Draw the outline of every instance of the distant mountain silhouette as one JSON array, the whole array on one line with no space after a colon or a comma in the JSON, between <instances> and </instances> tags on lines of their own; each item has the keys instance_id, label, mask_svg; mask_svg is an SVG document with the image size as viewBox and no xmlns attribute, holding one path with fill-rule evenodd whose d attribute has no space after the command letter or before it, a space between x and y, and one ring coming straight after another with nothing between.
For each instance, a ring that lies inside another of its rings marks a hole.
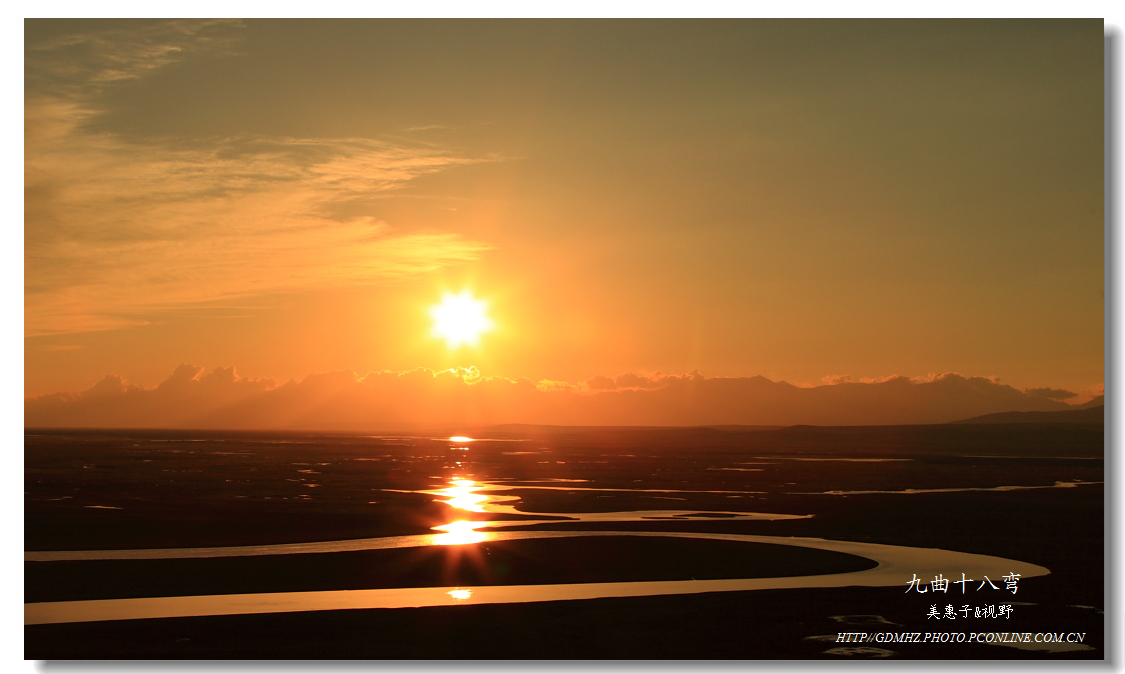
<instances>
[{"instance_id":1,"label":"distant mountain silhouette","mask_svg":"<svg viewBox=\"0 0 1125 674\"><path fill-rule=\"evenodd\" d=\"M210 371L185 363L154 389L135 386L116 375L108 375L86 391L49 394L24 399L24 421L26 427L271 429L338 430L400 430L421 427L484 427L506 424L573 426L817 426L935 424L1013 412L1044 414L1084 412L1061 401L1020 390L990 378L947 373L917 378L898 376L871 382L847 382L807 387L761 377L706 377L696 371L678 375L625 373L614 378L599 376L579 384L486 376L474 368L372 372L362 377L351 371L322 372L278 385L272 380L242 377L231 366ZM1100 408L1086 412L1092 422L1100 420ZM1038 417L1013 417L1027 421Z\"/></svg>"},{"instance_id":2,"label":"distant mountain silhouette","mask_svg":"<svg viewBox=\"0 0 1125 674\"><path fill-rule=\"evenodd\" d=\"M1104 424L1104 405L1100 396L1091 402L1098 402L1097 406L1089 407L1089 403L1073 410L1049 411L1007 412L988 414L954 422L956 424L989 424L1012 423L1069 423Z\"/></svg>"},{"instance_id":3,"label":"distant mountain silhouette","mask_svg":"<svg viewBox=\"0 0 1125 674\"><path fill-rule=\"evenodd\" d=\"M1076 408L1078 409L1084 409L1104 406L1104 395L1100 395L1086 403L1081 405Z\"/></svg>"}]
</instances>

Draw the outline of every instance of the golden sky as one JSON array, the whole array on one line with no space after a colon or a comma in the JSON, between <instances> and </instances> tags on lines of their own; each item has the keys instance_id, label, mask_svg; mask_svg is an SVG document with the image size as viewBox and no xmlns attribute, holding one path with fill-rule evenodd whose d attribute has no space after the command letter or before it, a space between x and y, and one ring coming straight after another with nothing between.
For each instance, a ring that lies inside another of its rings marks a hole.
<instances>
[{"instance_id":1,"label":"golden sky","mask_svg":"<svg viewBox=\"0 0 1125 674\"><path fill-rule=\"evenodd\" d=\"M30 20L25 23L25 395L86 390L109 373L144 388L157 385L182 363L283 382L329 371L377 372L474 366L487 376L577 383L627 373L703 373L706 377L765 377L798 385L955 372L1024 388L1051 387L1082 393L1103 384L1103 23L1098 21L780 21ZM486 302L493 329L454 349L432 333L431 310L445 294L466 291Z\"/></svg>"}]
</instances>

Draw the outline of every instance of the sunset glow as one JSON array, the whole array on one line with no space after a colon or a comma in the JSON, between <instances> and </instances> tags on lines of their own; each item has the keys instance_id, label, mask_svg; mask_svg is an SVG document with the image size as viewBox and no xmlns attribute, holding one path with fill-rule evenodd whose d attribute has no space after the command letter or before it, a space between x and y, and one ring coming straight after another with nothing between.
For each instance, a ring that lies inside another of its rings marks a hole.
<instances>
[{"instance_id":1,"label":"sunset glow","mask_svg":"<svg viewBox=\"0 0 1125 674\"><path fill-rule=\"evenodd\" d=\"M470 291L466 290L459 294L445 293L440 304L432 308L429 312L434 321L431 335L445 339L449 349L455 349L463 345L478 346L481 334L494 329L494 323L485 315L488 307L486 302L474 299Z\"/></svg>"},{"instance_id":2,"label":"sunset glow","mask_svg":"<svg viewBox=\"0 0 1125 674\"><path fill-rule=\"evenodd\" d=\"M1110 161L1121 30L1105 18L873 19L625 18L23 19L20 60L23 172L8 268L24 340L9 349L24 437L8 444L22 461L24 660L324 658L361 661L710 660L1110 659L1105 620L1106 459L1119 449L1106 432L1107 310L1117 301ZM1088 642L1052 643L1073 653L1023 650L1024 643L900 643L955 618L952 634L1089 634ZM837 630L887 628L894 641L839 639ZM975 605L932 605L942 587Z\"/></svg>"},{"instance_id":3,"label":"sunset glow","mask_svg":"<svg viewBox=\"0 0 1125 674\"><path fill-rule=\"evenodd\" d=\"M289 428L288 408L318 409L326 395L341 403L298 425L355 429L404 423L708 424L939 422L1001 408L1049 411L1095 399L1103 386L1103 48L1099 22L1052 22L1049 41L1029 25L887 21L852 24L756 21L617 23L324 21L311 31L300 21L154 20L128 22L29 20L25 27L24 390L33 425ZM653 392L694 372L715 381L759 377L803 389L849 383L831 396L884 386L885 380L950 375L986 379L996 402L965 410L877 416L880 406L835 401L813 415L737 394L726 408L684 391ZM554 45L543 59L509 58L530 44ZM1004 386L1034 392L1009 404ZM532 391L554 391L550 406ZM366 381L371 395L346 390Z\"/></svg>"},{"instance_id":4,"label":"sunset glow","mask_svg":"<svg viewBox=\"0 0 1125 674\"><path fill-rule=\"evenodd\" d=\"M506 423L619 425L939 423L995 411L1061 411L1097 400L1104 390L1103 43L1097 21L1050 22L1050 41L1028 25L888 21L817 24L831 40L797 22L715 21L691 30L681 23L450 22L324 21L311 33L302 22L155 19L129 22L30 20L25 24L24 409L28 425L253 428L477 428ZM557 45L547 60L509 58L529 44ZM294 420L294 409L322 411Z\"/></svg>"}]
</instances>

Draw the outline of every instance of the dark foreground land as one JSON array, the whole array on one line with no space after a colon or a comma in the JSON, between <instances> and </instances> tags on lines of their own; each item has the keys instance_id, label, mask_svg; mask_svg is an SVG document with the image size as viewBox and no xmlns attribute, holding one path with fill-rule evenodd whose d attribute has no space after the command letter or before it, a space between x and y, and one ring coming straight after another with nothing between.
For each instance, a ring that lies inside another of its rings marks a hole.
<instances>
[{"instance_id":1,"label":"dark foreground land","mask_svg":"<svg viewBox=\"0 0 1125 674\"><path fill-rule=\"evenodd\" d=\"M1103 473L1101 425L1043 423L862 428L710 429L495 429L465 433L490 439L467 444L431 439L308 434L32 431L26 433L25 547L28 551L249 545L433 533L430 527L459 519L520 518L458 511L414 490L434 489L457 477L526 487L506 491L520 511L546 513L670 510L812 514L812 518L774 521L674 520L550 524L546 528L627 531L702 531L825 538L944 549L998 556L1046 566L1051 575L1020 580L1016 595L1001 589L935 599L894 588L797 589L515 604L117 621L24 627L26 659L216 658L221 659L777 659L921 658L930 659L1103 659ZM609 537L503 541L419 549L190 560L25 563L25 601L449 585L521 584L759 577L845 572L869 567L871 562L853 556L784 546L701 540ZM1087 650L1032 651L990 644L835 643L839 632L935 632L1084 632ZM1011 618L926 619L934 604L1013 605Z\"/></svg>"}]
</instances>

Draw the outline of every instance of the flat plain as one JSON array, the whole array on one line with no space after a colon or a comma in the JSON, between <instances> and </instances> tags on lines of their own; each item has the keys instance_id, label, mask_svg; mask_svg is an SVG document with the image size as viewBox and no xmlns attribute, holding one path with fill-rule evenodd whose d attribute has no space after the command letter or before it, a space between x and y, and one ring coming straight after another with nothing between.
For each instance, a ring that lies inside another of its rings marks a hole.
<instances>
[{"instance_id":1,"label":"flat plain","mask_svg":"<svg viewBox=\"0 0 1125 674\"><path fill-rule=\"evenodd\" d=\"M226 547L430 535L435 527L458 521L507 520L502 531L701 532L823 538L989 555L1044 566L1051 574L1018 580L1013 594L1000 577L922 595L901 587L801 588L540 602L101 621L24 626L26 659L843 659L881 657L912 659L1102 659L1104 621L1103 429L1100 424L1002 423L998 424L873 427L582 428L509 426L409 436L295 433L28 430L25 437L25 551ZM341 552L150 560L25 561L25 603L124 598L390 588L705 580L850 573L875 565L860 556L778 544L632 536L488 540L487 533L473 543ZM836 643L840 632L940 632L1086 633L1080 650L1030 650L986 643ZM469 510L433 494L456 481L474 485L467 493L505 497L506 512ZM1007 617L975 617L961 607L1012 606ZM956 618L927 618L933 606L955 605ZM798 517L752 520L745 513ZM470 442L449 440L454 432L476 438Z\"/></svg>"}]
</instances>

